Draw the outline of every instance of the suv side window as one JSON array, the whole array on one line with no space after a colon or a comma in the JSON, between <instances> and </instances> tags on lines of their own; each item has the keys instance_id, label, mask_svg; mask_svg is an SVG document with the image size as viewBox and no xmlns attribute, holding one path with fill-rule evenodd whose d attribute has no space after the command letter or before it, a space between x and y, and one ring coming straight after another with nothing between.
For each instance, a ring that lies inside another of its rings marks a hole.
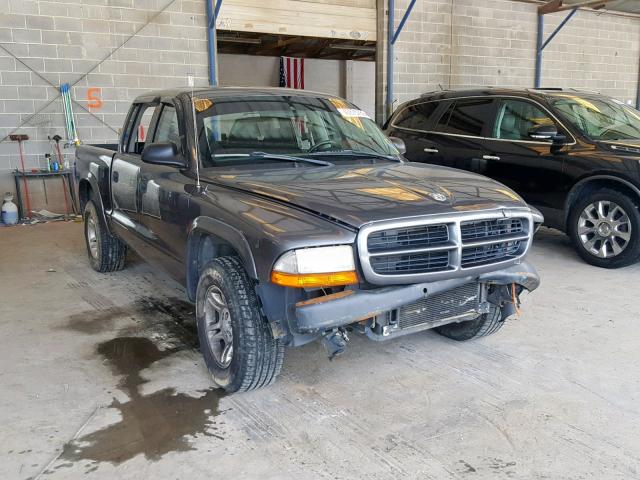
<instances>
[{"instance_id":1,"label":"suv side window","mask_svg":"<svg viewBox=\"0 0 640 480\"><path fill-rule=\"evenodd\" d=\"M515 140L531 140L529 133L531 129L540 125L554 125L554 122L544 110L532 103L524 100L508 99L503 99L500 104L498 111L494 128L492 134L493 138Z\"/></svg>"},{"instance_id":2,"label":"suv side window","mask_svg":"<svg viewBox=\"0 0 640 480\"><path fill-rule=\"evenodd\" d=\"M485 126L491 121L493 106L493 98L472 98L470 99L463 99L453 102L441 117L436 127L436 131L440 132L481 137Z\"/></svg>"},{"instance_id":3,"label":"suv side window","mask_svg":"<svg viewBox=\"0 0 640 480\"><path fill-rule=\"evenodd\" d=\"M141 154L145 144L153 116L157 105L151 104L139 104L131 116L129 123L126 127L126 132L127 136L123 144L124 152L134 154Z\"/></svg>"},{"instance_id":4,"label":"suv side window","mask_svg":"<svg viewBox=\"0 0 640 480\"><path fill-rule=\"evenodd\" d=\"M429 120L438 107L440 102L432 102L418 103L409 106L401 111L398 116L393 122L393 126L403 128L425 131L429 131Z\"/></svg>"},{"instance_id":5,"label":"suv side window","mask_svg":"<svg viewBox=\"0 0 640 480\"><path fill-rule=\"evenodd\" d=\"M179 130L179 126L177 114L175 107L172 105L165 104L163 107L155 129L154 139L154 143L169 142L173 143L179 147L181 143Z\"/></svg>"}]
</instances>

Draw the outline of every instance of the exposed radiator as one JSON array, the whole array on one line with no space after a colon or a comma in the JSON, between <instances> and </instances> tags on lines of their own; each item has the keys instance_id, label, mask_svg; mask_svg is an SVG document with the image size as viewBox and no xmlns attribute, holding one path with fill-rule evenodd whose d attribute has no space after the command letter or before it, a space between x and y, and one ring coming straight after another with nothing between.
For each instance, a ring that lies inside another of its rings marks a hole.
<instances>
[{"instance_id":1,"label":"exposed radiator","mask_svg":"<svg viewBox=\"0 0 640 480\"><path fill-rule=\"evenodd\" d=\"M478 308L480 299L478 283L470 283L449 291L433 295L414 303L401 307L398 312L398 325L402 330L436 323L440 324L447 320L458 318L465 320L473 319L478 316Z\"/></svg>"}]
</instances>

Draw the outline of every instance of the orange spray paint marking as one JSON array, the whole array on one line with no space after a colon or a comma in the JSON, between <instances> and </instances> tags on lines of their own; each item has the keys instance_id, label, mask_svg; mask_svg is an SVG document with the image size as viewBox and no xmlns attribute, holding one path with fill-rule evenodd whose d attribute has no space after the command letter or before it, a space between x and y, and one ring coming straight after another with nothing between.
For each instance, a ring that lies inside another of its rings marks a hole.
<instances>
[{"instance_id":1,"label":"orange spray paint marking","mask_svg":"<svg viewBox=\"0 0 640 480\"><path fill-rule=\"evenodd\" d=\"M100 99L101 93L101 89L97 87L92 87L87 89L87 101L88 99L87 107L91 109L99 109L103 106L103 102L101 98Z\"/></svg>"}]
</instances>

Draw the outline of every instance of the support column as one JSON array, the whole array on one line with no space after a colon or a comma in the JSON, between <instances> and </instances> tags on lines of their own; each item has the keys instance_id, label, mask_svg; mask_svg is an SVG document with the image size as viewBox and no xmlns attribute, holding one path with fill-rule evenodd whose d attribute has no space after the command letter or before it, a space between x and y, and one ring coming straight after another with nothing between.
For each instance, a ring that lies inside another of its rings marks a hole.
<instances>
[{"instance_id":1,"label":"support column","mask_svg":"<svg viewBox=\"0 0 640 480\"><path fill-rule=\"evenodd\" d=\"M218 86L217 44L216 29L216 19L221 6L222 0L205 0L207 19L207 29L209 76L209 84L212 86ZM216 3L214 8L214 2Z\"/></svg>"},{"instance_id":2,"label":"support column","mask_svg":"<svg viewBox=\"0 0 640 480\"><path fill-rule=\"evenodd\" d=\"M535 88L540 88L541 86L542 64L543 58L543 48L544 26L544 15L539 13L538 12L537 19L537 32L536 53L535 76L535 82L534 84Z\"/></svg>"}]
</instances>

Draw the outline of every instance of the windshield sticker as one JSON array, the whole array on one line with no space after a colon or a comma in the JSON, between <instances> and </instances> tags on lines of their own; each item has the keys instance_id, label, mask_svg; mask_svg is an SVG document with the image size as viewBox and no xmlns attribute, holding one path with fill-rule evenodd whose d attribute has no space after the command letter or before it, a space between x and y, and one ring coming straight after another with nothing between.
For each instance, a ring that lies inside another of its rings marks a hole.
<instances>
[{"instance_id":1,"label":"windshield sticker","mask_svg":"<svg viewBox=\"0 0 640 480\"><path fill-rule=\"evenodd\" d=\"M344 117L349 117L356 118L358 117L369 118L369 117L366 112L363 111L358 109L352 108L337 108L338 112Z\"/></svg>"},{"instance_id":2,"label":"windshield sticker","mask_svg":"<svg viewBox=\"0 0 640 480\"><path fill-rule=\"evenodd\" d=\"M213 104L212 100L206 99L195 98L193 99L194 103L194 106L197 112L199 113L210 108Z\"/></svg>"},{"instance_id":3,"label":"windshield sticker","mask_svg":"<svg viewBox=\"0 0 640 480\"><path fill-rule=\"evenodd\" d=\"M369 118L366 113L358 109L351 107L345 100L335 98L330 100L331 104L335 107L340 115L348 121L353 124L360 129L364 130L363 124L360 118Z\"/></svg>"}]
</instances>

